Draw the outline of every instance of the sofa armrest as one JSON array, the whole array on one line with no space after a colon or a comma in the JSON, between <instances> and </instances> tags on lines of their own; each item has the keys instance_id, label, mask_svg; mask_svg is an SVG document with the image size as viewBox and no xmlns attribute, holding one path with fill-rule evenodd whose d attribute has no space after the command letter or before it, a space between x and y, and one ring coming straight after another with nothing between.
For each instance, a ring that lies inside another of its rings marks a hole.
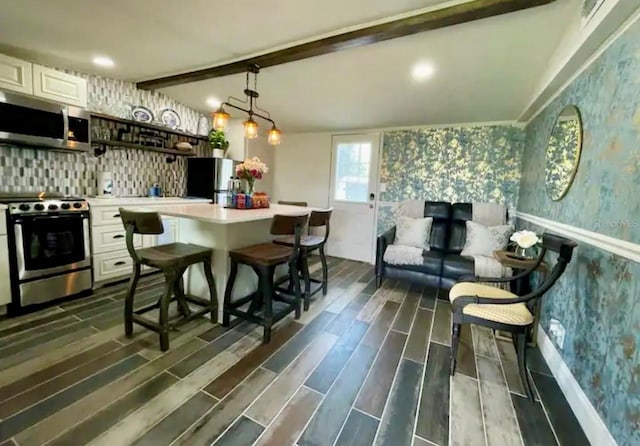
<instances>
[{"instance_id":1,"label":"sofa armrest","mask_svg":"<svg viewBox=\"0 0 640 446\"><path fill-rule=\"evenodd\" d=\"M383 261L383 256L386 249L388 245L393 244L395 238L396 228L395 226L378 236L377 240L376 257L375 271L376 277L380 278L382 277Z\"/></svg>"}]
</instances>

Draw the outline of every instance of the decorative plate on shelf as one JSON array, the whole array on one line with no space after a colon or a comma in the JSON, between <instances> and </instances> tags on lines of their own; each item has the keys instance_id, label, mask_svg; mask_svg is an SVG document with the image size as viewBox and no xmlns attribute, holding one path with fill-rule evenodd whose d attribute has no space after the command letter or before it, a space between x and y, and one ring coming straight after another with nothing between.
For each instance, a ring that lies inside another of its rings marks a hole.
<instances>
[{"instance_id":1,"label":"decorative plate on shelf","mask_svg":"<svg viewBox=\"0 0 640 446\"><path fill-rule=\"evenodd\" d=\"M137 121L146 123L150 123L154 120L154 116L152 112L148 108L141 106L137 106L132 109L132 115L133 119Z\"/></svg>"},{"instance_id":2,"label":"decorative plate on shelf","mask_svg":"<svg viewBox=\"0 0 640 446\"><path fill-rule=\"evenodd\" d=\"M161 120L165 126L175 130L180 126L181 122L180 116L174 110L170 109L164 109L161 113Z\"/></svg>"}]
</instances>

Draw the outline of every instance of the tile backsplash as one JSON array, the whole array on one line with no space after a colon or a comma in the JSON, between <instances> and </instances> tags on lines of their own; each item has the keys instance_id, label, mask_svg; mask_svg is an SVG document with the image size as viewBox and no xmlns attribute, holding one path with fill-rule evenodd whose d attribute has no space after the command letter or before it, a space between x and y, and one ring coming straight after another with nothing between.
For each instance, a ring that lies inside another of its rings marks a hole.
<instances>
[{"instance_id":1,"label":"tile backsplash","mask_svg":"<svg viewBox=\"0 0 640 446\"><path fill-rule=\"evenodd\" d=\"M179 157L175 163L166 163L167 154L129 149L110 149L102 156L96 157L91 153L66 153L20 146L0 146L0 191L11 192L26 192L43 190L73 195L93 195L97 193L96 180L97 172L102 171L112 172L114 180L114 194L121 196L146 195L150 184L159 183L167 195L184 195L186 191L186 157ZM207 116L187 107L160 93L149 91L138 90L133 83L65 70L70 73L87 79L88 97L88 110L129 119L132 106L142 105L150 109L157 118L165 108L174 109L182 119L180 128L192 133L206 134L211 125ZM198 149L198 156L212 156L208 149Z\"/></svg>"}]
</instances>

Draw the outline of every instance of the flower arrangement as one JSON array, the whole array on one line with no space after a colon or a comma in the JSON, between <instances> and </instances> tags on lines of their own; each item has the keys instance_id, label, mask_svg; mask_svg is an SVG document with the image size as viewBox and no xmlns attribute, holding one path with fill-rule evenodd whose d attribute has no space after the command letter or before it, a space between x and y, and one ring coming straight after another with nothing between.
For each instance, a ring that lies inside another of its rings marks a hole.
<instances>
[{"instance_id":1,"label":"flower arrangement","mask_svg":"<svg viewBox=\"0 0 640 446\"><path fill-rule=\"evenodd\" d=\"M530 257L526 251L531 248L539 242L542 241L541 240L534 231L522 230L516 232L511 235L510 240L514 242L518 245L517 254L521 256L526 258Z\"/></svg>"},{"instance_id":2,"label":"flower arrangement","mask_svg":"<svg viewBox=\"0 0 640 446\"><path fill-rule=\"evenodd\" d=\"M258 157L244 159L244 161L236 166L236 175L240 178L246 180L248 184L248 188L247 193L252 194L254 189L255 181L256 180L262 179L263 175L267 173L269 169Z\"/></svg>"}]
</instances>

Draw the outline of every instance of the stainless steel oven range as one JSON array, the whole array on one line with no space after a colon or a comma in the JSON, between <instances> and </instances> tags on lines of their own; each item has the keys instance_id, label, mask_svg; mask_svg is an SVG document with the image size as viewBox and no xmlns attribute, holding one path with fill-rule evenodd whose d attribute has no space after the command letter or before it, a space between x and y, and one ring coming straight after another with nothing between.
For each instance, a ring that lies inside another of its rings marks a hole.
<instances>
[{"instance_id":1,"label":"stainless steel oven range","mask_svg":"<svg viewBox=\"0 0 640 446\"><path fill-rule=\"evenodd\" d=\"M77 294L92 288L89 218L89 207L87 202L80 198L44 193L6 194L0 194L0 202L9 206L6 215L9 240L10 274L12 293L12 307L19 308Z\"/></svg>"}]
</instances>

